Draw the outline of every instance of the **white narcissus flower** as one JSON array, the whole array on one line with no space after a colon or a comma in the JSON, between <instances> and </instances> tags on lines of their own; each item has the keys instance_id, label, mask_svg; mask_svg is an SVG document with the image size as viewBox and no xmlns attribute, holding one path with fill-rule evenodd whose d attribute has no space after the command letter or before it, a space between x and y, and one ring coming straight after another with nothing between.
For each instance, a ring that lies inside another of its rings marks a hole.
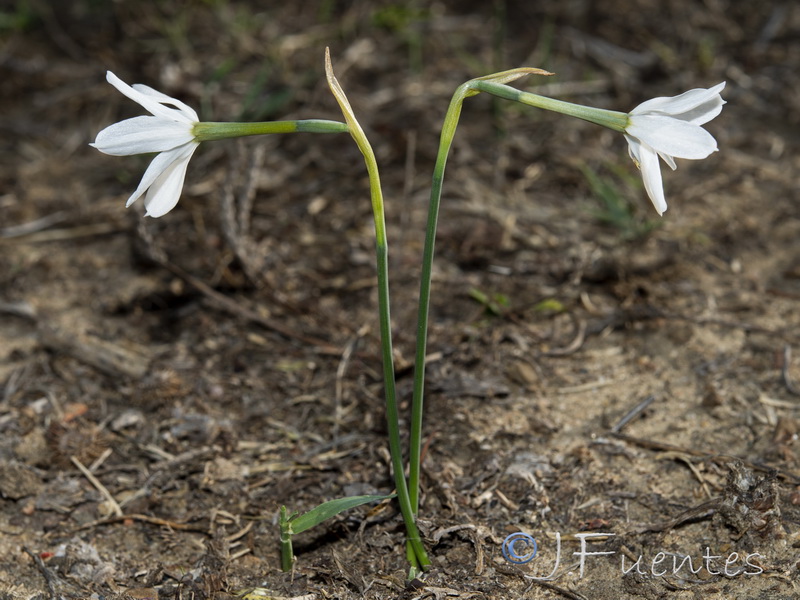
<instances>
[{"instance_id":1,"label":"white narcissus flower","mask_svg":"<svg viewBox=\"0 0 800 600\"><path fill-rule=\"evenodd\" d=\"M715 139L701 126L719 115L725 102L720 95L726 84L723 82L709 89L694 89L674 97L661 97L646 101L627 113L584 106L521 91L485 78L469 81L471 89L490 93L497 96L532 106L573 116L623 133L629 144L629 154L641 171L646 190L659 216L667 209L658 159L659 155L673 170L677 167L674 158L699 159L705 158L718 149Z\"/></svg>"},{"instance_id":2,"label":"white narcissus flower","mask_svg":"<svg viewBox=\"0 0 800 600\"><path fill-rule=\"evenodd\" d=\"M674 170L677 166L673 158L704 159L717 149L716 139L700 126L719 115L725 102L719 94L725 86L725 81L709 89L694 89L674 97L661 97L646 101L628 113L628 124L623 131L629 145L629 154L641 171L645 188L657 212L661 215L667 208L663 188L658 155Z\"/></svg>"},{"instance_id":3,"label":"white narcissus flower","mask_svg":"<svg viewBox=\"0 0 800 600\"><path fill-rule=\"evenodd\" d=\"M106 80L123 94L148 110L152 116L139 116L113 124L99 132L92 146L104 153L117 156L158 152L157 156L152 160L135 192L128 199L126 206L130 206L143 195L147 216L160 217L174 208L180 197L189 161L199 144L193 131L199 120L197 113L184 103L142 84L128 85L108 70Z\"/></svg>"}]
</instances>

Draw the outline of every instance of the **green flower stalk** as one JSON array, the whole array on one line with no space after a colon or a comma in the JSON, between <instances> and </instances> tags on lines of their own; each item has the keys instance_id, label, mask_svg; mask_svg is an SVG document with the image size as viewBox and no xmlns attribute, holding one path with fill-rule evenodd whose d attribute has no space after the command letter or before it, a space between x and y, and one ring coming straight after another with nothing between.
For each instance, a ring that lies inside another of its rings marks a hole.
<instances>
[{"instance_id":1,"label":"green flower stalk","mask_svg":"<svg viewBox=\"0 0 800 600\"><path fill-rule=\"evenodd\" d=\"M348 131L347 125L341 122L315 119L297 120L250 123L226 122L199 122L194 125L193 132L196 141L200 142L267 134L302 133L344 133Z\"/></svg>"},{"instance_id":2,"label":"green flower stalk","mask_svg":"<svg viewBox=\"0 0 800 600\"><path fill-rule=\"evenodd\" d=\"M435 247L435 241L444 175L449 152L455 135L464 100L479 93L479 86L484 84L518 92L513 88L503 85L528 75L553 75L545 70L533 68L518 68L471 80L458 87L451 100L444 120L432 181L423 254L417 321L417 327L410 438L409 467L409 490L414 513L418 512L419 503L424 392L425 363L431 287L432 269Z\"/></svg>"},{"instance_id":3,"label":"green flower stalk","mask_svg":"<svg viewBox=\"0 0 800 600\"><path fill-rule=\"evenodd\" d=\"M376 241L376 253L378 284L379 314L387 425L389 436L390 452L397 496L407 533L407 556L412 566L412 577L417 569L427 570L431 564L420 539L405 477L399 426L400 420L397 405L391 329L388 269L388 250L383 199L377 162L372 148L363 130L357 120L350 104L341 86L333 73L329 49L326 48L325 65L328 84L343 113L351 134L364 157L369 177Z\"/></svg>"},{"instance_id":4,"label":"green flower stalk","mask_svg":"<svg viewBox=\"0 0 800 600\"><path fill-rule=\"evenodd\" d=\"M492 81L481 80L470 81L472 89L489 93L495 96L543 109L568 115L606 127L619 132L624 132L629 123L629 116L625 113L589 107L546 97L523 91Z\"/></svg>"}]
</instances>

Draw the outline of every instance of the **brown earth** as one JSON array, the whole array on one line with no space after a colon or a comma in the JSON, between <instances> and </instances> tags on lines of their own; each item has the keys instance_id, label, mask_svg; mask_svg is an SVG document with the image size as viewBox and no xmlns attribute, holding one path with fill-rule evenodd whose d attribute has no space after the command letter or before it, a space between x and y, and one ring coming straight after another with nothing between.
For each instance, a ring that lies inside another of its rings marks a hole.
<instances>
[{"instance_id":1,"label":"brown earth","mask_svg":"<svg viewBox=\"0 0 800 600\"><path fill-rule=\"evenodd\" d=\"M800 365L791 355L800 342L800 210L797 177L800 160L800 6L791 2L675 1L431 3L90 2L21 1L0 10L0 149L0 598L420 598L741 599L798 597ZM429 183L442 118L453 89L471 77L522 65L546 68L558 75L515 84L575 102L626 111L646 99L727 81L725 111L709 125L721 152L664 174L669 212L655 216L620 135L583 122L480 96L467 101L445 181L432 305L421 526L435 568L414 587L406 587L402 524L394 504L357 508L295 538L295 572L280 572L277 509L306 510L331 497L391 492L378 341L372 225L364 163L350 137L299 135L204 144L192 160L180 206L162 219L142 219L142 207L123 208L149 159L104 156L87 145L105 125L143 112L104 82L105 69L185 100L210 121L341 117L323 81L325 47L382 164L386 195L399 392L408 411L418 276ZM541 553L527 565L512 565L500 554L503 539L520 530L536 537ZM587 553L581 577L577 534L592 534ZM539 581L553 566L560 535L562 560L552 581ZM238 222L227 217L231 207L245 206Z\"/></svg>"}]
</instances>

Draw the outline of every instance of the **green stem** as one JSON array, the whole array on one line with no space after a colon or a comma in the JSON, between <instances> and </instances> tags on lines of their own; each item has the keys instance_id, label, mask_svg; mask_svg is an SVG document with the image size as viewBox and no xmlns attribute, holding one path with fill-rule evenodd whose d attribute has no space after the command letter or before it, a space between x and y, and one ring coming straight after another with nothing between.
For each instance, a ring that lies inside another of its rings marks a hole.
<instances>
[{"instance_id":1,"label":"green stem","mask_svg":"<svg viewBox=\"0 0 800 600\"><path fill-rule=\"evenodd\" d=\"M427 570L431 564L423 545L415 520L404 471L395 381L392 344L388 269L388 249L383 198L378 167L374 152L350 105L342 88L334 76L329 53L326 48L326 74L330 88L344 115L351 134L364 157L369 177L372 208L375 228L380 331L387 421L392 468L398 500L406 529L407 541L407 555L414 574L417 569Z\"/></svg>"},{"instance_id":2,"label":"green stem","mask_svg":"<svg viewBox=\"0 0 800 600\"><path fill-rule=\"evenodd\" d=\"M293 133L297 132L320 133L342 133L350 131L345 123L334 121L315 119L310 120L277 121L253 123L225 122L200 122L195 124L193 130L196 141L200 142L256 135Z\"/></svg>"},{"instance_id":3,"label":"green stem","mask_svg":"<svg viewBox=\"0 0 800 600\"><path fill-rule=\"evenodd\" d=\"M434 168L426 229L420 284L412 405L410 437L409 478L409 489L413 512L417 514L419 506L422 429L424 393L425 364L432 270L434 255L436 234L443 181L448 154L454 137L464 100L470 93L472 81L461 85L455 92L448 108L444 121L440 138L439 150Z\"/></svg>"},{"instance_id":4,"label":"green stem","mask_svg":"<svg viewBox=\"0 0 800 600\"><path fill-rule=\"evenodd\" d=\"M593 108L553 99L522 91L504 84L524 74L549 74L541 70L523 68L474 79L463 84L456 90L449 106L444 122L433 176L426 228L420 287L410 432L409 483L410 497L414 513L418 512L419 504L424 386L432 268L443 180L447 158L454 136L464 99L481 92L536 107L569 115L622 132L629 125L629 116L625 113Z\"/></svg>"},{"instance_id":5,"label":"green stem","mask_svg":"<svg viewBox=\"0 0 800 600\"><path fill-rule=\"evenodd\" d=\"M365 160L370 177L370 186L376 234L376 245L380 331L385 392L386 412L391 457L397 495L407 532L408 542L413 549L413 554L416 558L416 565L412 560L412 566L419 566L426 569L430 564L416 525L403 468L403 456L399 426L399 412L397 406L391 330L388 270L388 246L386 237L383 201L379 177L374 155L370 146L369 153L364 153Z\"/></svg>"},{"instance_id":6,"label":"green stem","mask_svg":"<svg viewBox=\"0 0 800 600\"><path fill-rule=\"evenodd\" d=\"M471 85L472 89L485 92L502 98L575 117L606 127L619 132L624 132L629 124L629 117L627 113L594 108L545 97L519 90L510 86L489 81L479 80L472 80Z\"/></svg>"},{"instance_id":7,"label":"green stem","mask_svg":"<svg viewBox=\"0 0 800 600\"><path fill-rule=\"evenodd\" d=\"M294 558L293 554L292 537L290 518L287 514L286 506L282 506L280 510L280 533L281 555L281 567L284 572L288 572L292 570Z\"/></svg>"}]
</instances>

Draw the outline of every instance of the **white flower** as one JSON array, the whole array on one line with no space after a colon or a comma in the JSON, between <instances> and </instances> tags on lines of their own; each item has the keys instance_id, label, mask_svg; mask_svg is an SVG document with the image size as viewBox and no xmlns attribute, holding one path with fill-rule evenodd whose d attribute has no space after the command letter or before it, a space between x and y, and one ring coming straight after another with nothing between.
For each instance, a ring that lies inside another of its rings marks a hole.
<instances>
[{"instance_id":1,"label":"white flower","mask_svg":"<svg viewBox=\"0 0 800 600\"><path fill-rule=\"evenodd\" d=\"M725 86L725 81L709 89L694 89L674 97L660 97L642 103L628 114L629 120L624 133L629 145L629 154L641 171L646 191L660 216L667 208L663 190L660 166L658 160L659 155L673 170L677 168L674 158L699 159L705 158L718 149L716 140L701 126L720 114L724 101L719 94Z\"/></svg>"},{"instance_id":2,"label":"white flower","mask_svg":"<svg viewBox=\"0 0 800 600\"><path fill-rule=\"evenodd\" d=\"M106 154L118 156L158 152L144 174L138 187L128 200L125 206L129 206L143 195L147 216L159 217L170 211L179 200L189 161L199 143L195 138L193 130L199 119L197 113L184 103L144 85L135 84L132 88L108 70L106 80L123 94L138 103L150 112L152 116L139 116L116 123L102 130L91 145Z\"/></svg>"}]
</instances>

